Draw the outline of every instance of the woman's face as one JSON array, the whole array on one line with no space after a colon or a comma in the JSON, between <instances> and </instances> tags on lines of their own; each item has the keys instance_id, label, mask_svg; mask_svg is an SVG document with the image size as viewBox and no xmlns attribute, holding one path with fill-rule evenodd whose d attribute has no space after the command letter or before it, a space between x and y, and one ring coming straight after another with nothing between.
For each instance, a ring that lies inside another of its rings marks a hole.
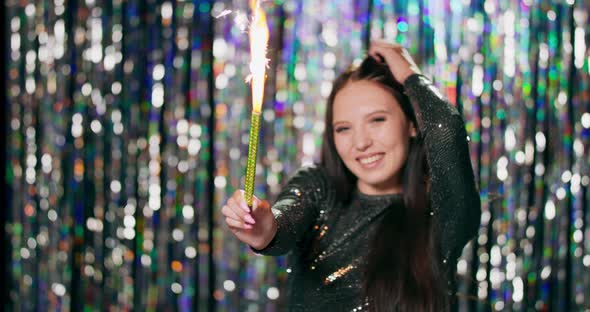
<instances>
[{"instance_id":1,"label":"woman's face","mask_svg":"<svg viewBox=\"0 0 590 312\"><path fill-rule=\"evenodd\" d=\"M409 147L409 138L416 135L416 131L413 125L405 116L398 102L392 94L375 82L364 80L350 82L335 95L333 106L333 133L336 150L346 166L358 179L357 186L362 193L371 195L395 193L402 192L402 168L407 158Z\"/></svg>"}]
</instances>

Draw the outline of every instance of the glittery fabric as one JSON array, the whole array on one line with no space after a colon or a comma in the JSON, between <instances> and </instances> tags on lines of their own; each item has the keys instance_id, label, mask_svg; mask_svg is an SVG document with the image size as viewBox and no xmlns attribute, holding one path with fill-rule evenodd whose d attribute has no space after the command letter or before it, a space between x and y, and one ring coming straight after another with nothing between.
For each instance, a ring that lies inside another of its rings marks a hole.
<instances>
[{"instance_id":1,"label":"glittery fabric","mask_svg":"<svg viewBox=\"0 0 590 312\"><path fill-rule=\"evenodd\" d=\"M445 261L452 260L454 263L459 256L465 244L476 234L479 227L481 211L479 194L476 188L468 148L468 138L463 119L456 108L443 99L439 92L426 77L419 75L412 75L405 82L405 91L412 103L420 131L424 138L430 171L430 197L432 209L437 218L441 236L441 251Z\"/></svg>"},{"instance_id":2,"label":"glittery fabric","mask_svg":"<svg viewBox=\"0 0 590 312\"><path fill-rule=\"evenodd\" d=\"M281 255L289 252L289 310L294 311L361 311L366 309L362 304L361 295L363 266L366 262L367 247L386 209L394 209L402 205L402 194L378 195L366 195L355 190L350 203L346 205L340 203L333 184L322 167L309 167L300 169L283 189L272 209L278 224L278 231L272 242L265 249L253 251L266 255ZM468 153L467 138L462 118L456 109L442 98L429 81L424 76L412 75L405 83L406 93L410 98L416 114L420 131L424 137L431 174L430 195L432 211L440 235L441 261L449 273L449 290L453 291L453 274L457 259L466 242L476 234L480 217L480 204Z\"/></svg>"}]
</instances>

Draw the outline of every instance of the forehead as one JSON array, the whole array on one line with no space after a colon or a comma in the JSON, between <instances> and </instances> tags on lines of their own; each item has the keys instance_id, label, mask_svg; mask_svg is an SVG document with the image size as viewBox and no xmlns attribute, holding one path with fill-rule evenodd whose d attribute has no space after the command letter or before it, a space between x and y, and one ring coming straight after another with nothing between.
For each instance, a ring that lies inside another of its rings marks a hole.
<instances>
[{"instance_id":1,"label":"forehead","mask_svg":"<svg viewBox=\"0 0 590 312\"><path fill-rule=\"evenodd\" d=\"M380 110L396 114L403 114L400 105L394 96L387 90L376 82L364 80L350 82L335 95L333 106L333 115L335 121L339 119L361 118L365 115Z\"/></svg>"}]
</instances>

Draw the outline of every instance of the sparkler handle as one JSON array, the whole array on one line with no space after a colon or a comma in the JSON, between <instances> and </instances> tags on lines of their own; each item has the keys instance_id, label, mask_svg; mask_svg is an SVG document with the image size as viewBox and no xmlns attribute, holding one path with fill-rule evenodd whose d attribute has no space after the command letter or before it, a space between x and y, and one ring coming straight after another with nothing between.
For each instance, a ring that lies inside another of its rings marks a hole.
<instances>
[{"instance_id":1,"label":"sparkler handle","mask_svg":"<svg viewBox=\"0 0 590 312\"><path fill-rule=\"evenodd\" d=\"M255 178L256 166L257 151L259 134L260 124L260 113L252 111L250 132L249 149L247 163L246 177L245 184L245 193L247 205L252 209L253 201L253 195Z\"/></svg>"}]
</instances>

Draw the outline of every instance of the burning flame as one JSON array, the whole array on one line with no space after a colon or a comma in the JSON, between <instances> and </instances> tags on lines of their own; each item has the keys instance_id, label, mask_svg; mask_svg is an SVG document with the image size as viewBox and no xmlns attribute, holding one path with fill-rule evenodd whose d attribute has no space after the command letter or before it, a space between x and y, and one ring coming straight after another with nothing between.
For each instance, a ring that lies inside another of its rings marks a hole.
<instances>
[{"instance_id":1,"label":"burning flame","mask_svg":"<svg viewBox=\"0 0 590 312\"><path fill-rule=\"evenodd\" d=\"M268 61L266 57L266 53L269 36L269 31L264 12L260 7L259 1L255 0L250 0L250 6L253 12L253 19L249 29L250 47L251 58L250 67L250 71L251 73L247 79L251 81L253 110L258 113L260 113L263 100L264 90L265 74Z\"/></svg>"}]
</instances>

